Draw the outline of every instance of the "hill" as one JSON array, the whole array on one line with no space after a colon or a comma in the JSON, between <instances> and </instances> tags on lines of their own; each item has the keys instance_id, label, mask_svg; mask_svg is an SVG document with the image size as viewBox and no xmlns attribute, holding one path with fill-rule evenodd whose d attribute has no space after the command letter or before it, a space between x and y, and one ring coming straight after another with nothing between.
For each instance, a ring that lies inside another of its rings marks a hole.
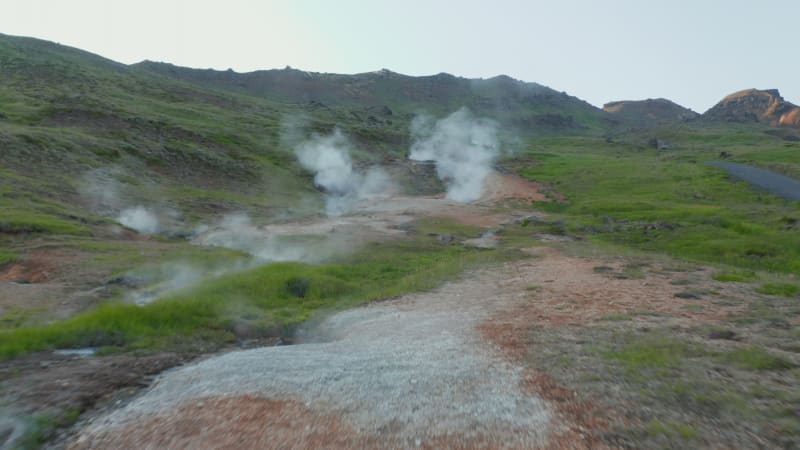
<instances>
[{"instance_id":1,"label":"hill","mask_svg":"<svg viewBox=\"0 0 800 450\"><path fill-rule=\"evenodd\" d=\"M355 167L382 164L405 193L436 192L441 186L429 167L409 161L410 123L419 111L442 117L465 105L500 123L500 138L518 145L520 136L563 134L584 135L603 132L605 113L573 97L536 84L500 77L487 80L470 80L442 74L430 77L409 77L385 71L356 75L309 75L292 69L241 74L185 69L153 64L124 65L84 51L37 39L0 35L0 245L0 297L26 299L12 282L39 282L49 301L60 297L71 314L118 290L117 284L103 284L144 261L158 262L173 253L193 254L197 249L185 245L196 228L213 224L228 213L243 213L259 223L319 215L324 195L314 186L313 175L299 164L288 135L308 136L340 129L347 140Z\"/></svg>"},{"instance_id":2,"label":"hill","mask_svg":"<svg viewBox=\"0 0 800 450\"><path fill-rule=\"evenodd\" d=\"M650 127L664 124L677 123L693 119L699 115L690 109L684 107L666 99L661 98L659 99L649 99L637 101L617 101L606 103L602 109L616 118L626 124L638 127Z\"/></svg>"},{"instance_id":3,"label":"hill","mask_svg":"<svg viewBox=\"0 0 800 450\"><path fill-rule=\"evenodd\" d=\"M427 77L411 77L385 71L354 75L314 74L292 69L260 71L246 74L190 69L149 62L128 66L76 49L36 39L0 35L0 140L8 150L0 154L4 179L14 181L15 205L38 216L52 216L57 209L57 222L93 222L85 214L114 215L123 205L157 197L191 221L212 211L248 210L263 217L319 197L291 151L281 140L286 119L302 117L308 131L327 132L338 126L353 140L357 164L388 160L397 163L406 160L410 121L419 111L442 116L466 105L478 115L498 120L508 136L562 133L571 134L600 133L607 126L605 113L583 101L535 83L526 83L503 76L475 81L444 74ZM98 205L83 192L91 171L115 185L121 200ZM400 178L409 175L400 163ZM44 199L56 203L42 207ZM405 183L414 190L419 183Z\"/></svg>"},{"instance_id":4,"label":"hill","mask_svg":"<svg viewBox=\"0 0 800 450\"><path fill-rule=\"evenodd\" d=\"M477 114L493 118L518 132L533 133L551 130L573 132L578 130L597 129L606 125L603 112L584 101L539 84L520 81L503 75L487 79L468 79L444 73L430 76L414 77L400 74L384 69L378 71L352 75L307 72L290 68L243 73L185 68L163 63L144 61L135 67L181 80L235 92L294 103L308 103L320 108L334 106L347 107L375 122L396 116L412 114L422 110L437 114L443 114L465 106Z\"/></svg>"},{"instance_id":5,"label":"hill","mask_svg":"<svg viewBox=\"0 0 800 450\"><path fill-rule=\"evenodd\" d=\"M777 89L760 90L756 89L746 89L728 95L713 107L703 114L703 119L732 122L756 122L775 127L800 128L800 107L784 100Z\"/></svg>"}]
</instances>

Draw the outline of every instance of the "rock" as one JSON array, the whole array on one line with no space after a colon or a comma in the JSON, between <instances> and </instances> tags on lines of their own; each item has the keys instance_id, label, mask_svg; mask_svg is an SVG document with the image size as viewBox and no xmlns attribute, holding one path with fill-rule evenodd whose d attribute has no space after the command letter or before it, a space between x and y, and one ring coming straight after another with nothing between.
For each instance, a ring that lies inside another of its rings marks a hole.
<instances>
[{"instance_id":1,"label":"rock","mask_svg":"<svg viewBox=\"0 0 800 450\"><path fill-rule=\"evenodd\" d=\"M666 150L670 149L670 144L666 141L656 138L652 138L648 141L648 145L653 148L655 148L659 150Z\"/></svg>"},{"instance_id":2,"label":"rock","mask_svg":"<svg viewBox=\"0 0 800 450\"><path fill-rule=\"evenodd\" d=\"M735 340L737 336L735 332L731 330L718 330L716 331L712 331L708 336L709 339L716 339Z\"/></svg>"},{"instance_id":3,"label":"rock","mask_svg":"<svg viewBox=\"0 0 800 450\"><path fill-rule=\"evenodd\" d=\"M123 275L109 280L104 283L107 285L117 285L128 288L136 288L142 286L144 283L144 279L133 275Z\"/></svg>"},{"instance_id":4,"label":"rock","mask_svg":"<svg viewBox=\"0 0 800 450\"><path fill-rule=\"evenodd\" d=\"M444 244L448 244L452 243L455 239L454 235L448 234L437 234L436 237L437 241Z\"/></svg>"},{"instance_id":5,"label":"rock","mask_svg":"<svg viewBox=\"0 0 800 450\"><path fill-rule=\"evenodd\" d=\"M777 89L760 90L756 89L747 89L728 95L713 107L703 114L702 118L706 120L713 120L744 123L751 122L757 122L777 127L800 128L800 107L784 100Z\"/></svg>"}]
</instances>

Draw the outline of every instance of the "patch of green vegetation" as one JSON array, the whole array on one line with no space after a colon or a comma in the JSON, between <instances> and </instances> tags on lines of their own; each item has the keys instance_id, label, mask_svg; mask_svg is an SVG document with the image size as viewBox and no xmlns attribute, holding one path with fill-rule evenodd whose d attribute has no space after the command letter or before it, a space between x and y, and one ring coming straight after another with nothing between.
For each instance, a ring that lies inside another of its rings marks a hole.
<instances>
[{"instance_id":1,"label":"patch of green vegetation","mask_svg":"<svg viewBox=\"0 0 800 450\"><path fill-rule=\"evenodd\" d=\"M615 321L628 321L633 319L633 316L631 314L617 313L615 314L609 314L601 318L601 320L617 322Z\"/></svg>"},{"instance_id":2,"label":"patch of green vegetation","mask_svg":"<svg viewBox=\"0 0 800 450\"><path fill-rule=\"evenodd\" d=\"M628 263L623 266L621 273L617 274L617 278L634 279L642 279L646 277L645 269L647 264L637 263Z\"/></svg>"},{"instance_id":3,"label":"patch of green vegetation","mask_svg":"<svg viewBox=\"0 0 800 450\"><path fill-rule=\"evenodd\" d=\"M715 273L712 277L714 280L724 282L750 282L755 281L758 277L755 272L746 270L727 270Z\"/></svg>"},{"instance_id":4,"label":"patch of green vegetation","mask_svg":"<svg viewBox=\"0 0 800 450\"><path fill-rule=\"evenodd\" d=\"M796 216L797 203L763 193L742 182L730 179L724 171L705 165L702 161L715 159L721 150L746 148L750 151L773 146L776 139L744 126L739 134L735 128L707 130L701 128L677 127L663 131L682 144L669 151L658 151L643 144L645 136L625 135L611 143L592 137L549 137L531 142L532 155L544 153L548 156L533 164L524 160L510 163L524 176L548 184L568 199L558 205L537 205L552 211L554 220L562 219L570 223L570 231L584 235L590 241L611 243L642 250L662 252L681 259L726 265L733 268L753 271L800 272L800 234L787 226L786 218Z\"/></svg>"},{"instance_id":5,"label":"patch of green vegetation","mask_svg":"<svg viewBox=\"0 0 800 450\"><path fill-rule=\"evenodd\" d=\"M626 335L622 340L621 344L600 353L603 358L617 362L630 372L639 372L645 369L660 369L680 366L684 359L703 355L705 351L695 344L685 341L673 338L664 334L646 335Z\"/></svg>"},{"instance_id":6,"label":"patch of green vegetation","mask_svg":"<svg viewBox=\"0 0 800 450\"><path fill-rule=\"evenodd\" d=\"M214 347L237 338L254 338L283 335L316 313L357 305L368 301L434 287L444 279L454 276L465 268L476 264L518 257L516 253L451 246L444 247L421 241L374 244L364 251L331 264L313 265L298 263L276 263L209 280L195 287L178 292L143 306L116 301L109 302L89 311L45 327L26 327L0 332L0 356L7 358L25 352L57 348L114 346L128 348L171 348L202 345Z\"/></svg>"},{"instance_id":7,"label":"patch of green vegetation","mask_svg":"<svg viewBox=\"0 0 800 450\"><path fill-rule=\"evenodd\" d=\"M38 213L0 208L0 232L10 233L14 234L21 233L44 233L61 234L84 235L89 234L89 230L85 225L54 216Z\"/></svg>"},{"instance_id":8,"label":"patch of green vegetation","mask_svg":"<svg viewBox=\"0 0 800 450\"><path fill-rule=\"evenodd\" d=\"M749 347L734 350L720 354L718 360L729 363L748 370L782 370L794 367L791 361L779 356L774 355L759 347Z\"/></svg>"},{"instance_id":9,"label":"patch of green vegetation","mask_svg":"<svg viewBox=\"0 0 800 450\"><path fill-rule=\"evenodd\" d=\"M17 306L6 306L2 315L0 315L0 330L7 329L17 328L27 323L35 312L28 309L24 309Z\"/></svg>"},{"instance_id":10,"label":"patch of green vegetation","mask_svg":"<svg viewBox=\"0 0 800 450\"><path fill-rule=\"evenodd\" d=\"M17 254L9 251L4 250L0 250L0 266L12 262L16 260L18 256Z\"/></svg>"},{"instance_id":11,"label":"patch of green vegetation","mask_svg":"<svg viewBox=\"0 0 800 450\"><path fill-rule=\"evenodd\" d=\"M41 448L52 436L56 427L54 418L52 414L40 414L30 417L27 421L25 431L13 444L18 448L22 450L32 450Z\"/></svg>"},{"instance_id":12,"label":"patch of green vegetation","mask_svg":"<svg viewBox=\"0 0 800 450\"><path fill-rule=\"evenodd\" d=\"M755 290L756 292L767 295L790 297L796 296L800 291L800 286L789 283L765 283Z\"/></svg>"},{"instance_id":13,"label":"patch of green vegetation","mask_svg":"<svg viewBox=\"0 0 800 450\"><path fill-rule=\"evenodd\" d=\"M651 436L664 436L668 438L679 438L685 440L691 440L698 436L697 429L691 424L686 423L664 422L654 419L649 422L646 428L646 433Z\"/></svg>"},{"instance_id":14,"label":"patch of green vegetation","mask_svg":"<svg viewBox=\"0 0 800 450\"><path fill-rule=\"evenodd\" d=\"M25 421L25 428L23 434L13 442L9 443L14 447L8 447L23 450L34 450L40 448L54 437L58 428L66 427L75 423L78 419L82 411L77 407L66 409L56 411L52 410L27 417Z\"/></svg>"}]
</instances>

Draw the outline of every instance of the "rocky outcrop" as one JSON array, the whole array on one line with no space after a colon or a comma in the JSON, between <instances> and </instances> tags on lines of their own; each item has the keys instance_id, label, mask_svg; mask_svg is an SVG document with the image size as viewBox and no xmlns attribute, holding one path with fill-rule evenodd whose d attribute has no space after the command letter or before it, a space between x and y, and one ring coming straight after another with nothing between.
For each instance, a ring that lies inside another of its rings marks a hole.
<instances>
[{"instance_id":1,"label":"rocky outcrop","mask_svg":"<svg viewBox=\"0 0 800 450\"><path fill-rule=\"evenodd\" d=\"M704 119L721 120L731 122L756 122L778 127L785 127L800 128L800 107L784 100L777 89L760 90L756 89L748 89L728 95L703 115Z\"/></svg>"},{"instance_id":2,"label":"rocky outcrop","mask_svg":"<svg viewBox=\"0 0 800 450\"><path fill-rule=\"evenodd\" d=\"M607 103L603 106L603 110L611 114L622 123L627 123L634 126L644 127L669 123L681 122L692 119L698 116L696 112L675 103L666 99L660 98L658 99L649 99L637 101L618 101Z\"/></svg>"}]
</instances>

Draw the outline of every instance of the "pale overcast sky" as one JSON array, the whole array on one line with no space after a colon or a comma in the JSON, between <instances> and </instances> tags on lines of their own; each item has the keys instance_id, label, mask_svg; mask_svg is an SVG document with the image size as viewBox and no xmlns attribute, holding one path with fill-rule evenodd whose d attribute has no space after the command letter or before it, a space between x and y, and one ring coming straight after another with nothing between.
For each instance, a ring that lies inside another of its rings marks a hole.
<instances>
[{"instance_id":1,"label":"pale overcast sky","mask_svg":"<svg viewBox=\"0 0 800 450\"><path fill-rule=\"evenodd\" d=\"M263 1L221 0L0 0L0 33L41 38L84 49L126 64L148 59L192 67L248 71L290 66L310 71L356 73L385 68L414 76L447 72L464 77L489 77L502 73L562 90L599 106L611 100L665 97L702 113L729 92L747 88L778 88L786 99L800 105L800 0L565 0L553 1L393 0L269 0Z\"/></svg>"}]
</instances>

